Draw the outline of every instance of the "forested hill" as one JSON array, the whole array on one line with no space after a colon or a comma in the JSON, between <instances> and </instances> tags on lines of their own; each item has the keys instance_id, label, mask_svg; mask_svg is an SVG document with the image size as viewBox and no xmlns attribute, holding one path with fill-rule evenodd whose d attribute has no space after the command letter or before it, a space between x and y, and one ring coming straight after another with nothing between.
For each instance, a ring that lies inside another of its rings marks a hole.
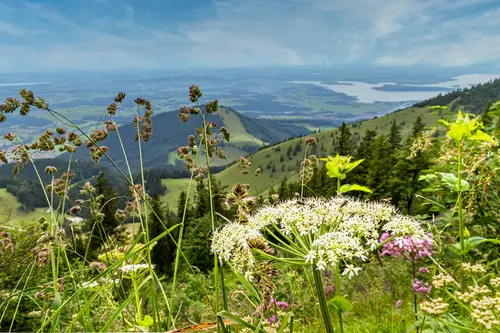
<instances>
[{"instance_id":1,"label":"forested hill","mask_svg":"<svg viewBox=\"0 0 500 333\"><path fill-rule=\"evenodd\" d=\"M351 154L356 158L366 158L364 165L373 164L374 169L379 165L376 160L372 161L361 153L367 149L367 145L377 141L381 144L377 147L373 147L379 151L378 159L387 154L384 150L382 145L383 139L390 135L391 127L399 132L400 137L399 144L404 145L407 137L411 136L417 118L423 126L432 126L446 113L429 110L429 106L438 105L448 105L451 111L455 112L460 108L465 111L478 114L484 111L489 103L500 99L500 78L492 81L469 88L457 90L444 95L439 95L408 108L396 111L390 114L361 122L346 125L340 133L338 129L313 134L318 143L309 149L310 153L322 157L339 152ZM229 186L238 182L250 184L251 190L254 194L266 192L272 186L278 186L286 178L293 183L297 181L305 146L304 138L296 138L262 150L248 157L252 164L253 169L261 168L261 175L257 178L249 175L242 175L239 165L233 165L219 173L217 177L223 184ZM340 140L349 141L349 150L341 149ZM406 150L397 154L404 154ZM405 149L410 149L406 145Z\"/></svg>"},{"instance_id":2,"label":"forested hill","mask_svg":"<svg viewBox=\"0 0 500 333\"><path fill-rule=\"evenodd\" d=\"M444 94L440 94L437 96L413 105L416 107L426 107L436 105L450 105L451 110L455 111L461 108L468 112L476 114L481 113L487 106L489 102L499 100L500 98L500 78L497 79L486 82L487 83L478 84L468 88L460 89Z\"/></svg>"},{"instance_id":3,"label":"forested hill","mask_svg":"<svg viewBox=\"0 0 500 333\"><path fill-rule=\"evenodd\" d=\"M208 115L208 120L216 122L220 127L225 126L230 129L231 141L225 145L227 160L216 160L213 164L220 165L227 164L243 155L258 151L264 143L272 144L289 138L308 134L309 130L292 124L282 123L278 124L274 121L270 121L266 119L251 119L229 108L221 107L218 113ZM176 162L176 148L187 144L188 136L196 132L196 128L200 125L201 121L181 122L177 112L166 112L152 117L153 127L152 137L150 141L142 144L143 165L145 168L162 167ZM127 155L129 164L133 170L138 170L140 164L139 157L139 149L135 137L136 131L132 123L120 126L119 130ZM100 142L109 148L108 155L121 167L125 167L125 162L119 140L116 133L111 132L106 140ZM81 147L76 154L76 158L83 160L90 160L89 150ZM102 163L109 165L103 158Z\"/></svg>"}]
</instances>

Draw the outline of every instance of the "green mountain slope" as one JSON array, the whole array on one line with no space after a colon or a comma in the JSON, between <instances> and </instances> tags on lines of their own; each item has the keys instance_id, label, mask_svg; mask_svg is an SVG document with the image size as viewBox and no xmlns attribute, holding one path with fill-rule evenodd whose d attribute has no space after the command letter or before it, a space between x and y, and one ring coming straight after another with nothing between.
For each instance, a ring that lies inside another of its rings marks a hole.
<instances>
[{"instance_id":1,"label":"green mountain slope","mask_svg":"<svg viewBox=\"0 0 500 333\"><path fill-rule=\"evenodd\" d=\"M239 182L249 184L252 193L257 194L267 191L271 186L278 185L286 175L289 180L298 179L298 172L300 163L303 159L304 137L296 138L262 150L247 157L252 163L252 170L260 167L262 171L260 177L254 177L253 171L246 175L242 174L239 164L232 165L216 175L216 178L224 185L231 186ZM419 115L426 126L436 122L440 117L434 112L430 112L427 107L413 107L407 109L392 113L388 115L358 123L348 125L355 141L359 141L367 130L374 130L381 134L388 133L390 129L390 125L393 120L399 125L403 136L406 136L410 131L414 121ZM334 153L333 148L333 143L336 129L310 135L316 138L317 145L310 148L309 154L315 154L319 157L324 157ZM297 144L301 145L302 150L295 155L292 153L290 157L286 154L289 149L294 150ZM272 173L273 167L276 171Z\"/></svg>"},{"instance_id":2,"label":"green mountain slope","mask_svg":"<svg viewBox=\"0 0 500 333\"><path fill-rule=\"evenodd\" d=\"M232 139L224 148L228 160L214 159L214 165L224 165L244 155L257 151L265 143L274 143L289 138L294 132L295 136L308 134L308 130L302 127L286 123L276 127L276 123L265 119L251 119L238 113L232 109L221 107L219 112L208 116L208 120L216 122L221 126L226 126L230 131ZM167 164L174 164L176 160L175 148L186 144L188 136L195 133L196 129L200 124L202 118L194 117L188 122L184 123L180 121L177 112L166 112L152 117L153 125L153 133L150 141L142 144L143 164L145 168L163 167ZM130 165L133 170L138 170L140 165L139 156L139 149L135 139L136 130L132 124L120 126L120 133ZM117 133L111 132L106 140L101 143L109 147L109 156L121 167L126 167ZM88 149L81 148L76 153L76 157L80 160L90 160ZM109 166L108 161L102 160L103 164Z\"/></svg>"},{"instance_id":3,"label":"green mountain slope","mask_svg":"<svg viewBox=\"0 0 500 333\"><path fill-rule=\"evenodd\" d=\"M490 101L500 100L500 78L486 83L440 95L417 104L407 109L399 110L384 116L361 122L348 125L355 141L359 141L367 130L375 130L379 134L388 133L393 119L399 126L404 139L408 135L416 118L420 116L424 124L428 126L435 124L440 117L436 112L431 111L428 107L434 105L449 105L451 111L456 111L459 107L467 112L478 114L483 111ZM259 178L254 177L252 173L243 176L238 165L233 165L217 174L217 178L225 185L231 186L239 182L248 183L251 187L251 191L255 194L265 192L272 186L278 185L286 175L289 180L298 179L299 163L303 160L303 150L289 159L286 153L290 147L294 148L299 142L304 148L304 138L297 138L260 151L248 157L252 164L253 170L260 166L262 172ZM310 152L322 157L329 154L333 154L333 141L336 129L313 134L318 143ZM273 167L276 171L272 173Z\"/></svg>"}]
</instances>

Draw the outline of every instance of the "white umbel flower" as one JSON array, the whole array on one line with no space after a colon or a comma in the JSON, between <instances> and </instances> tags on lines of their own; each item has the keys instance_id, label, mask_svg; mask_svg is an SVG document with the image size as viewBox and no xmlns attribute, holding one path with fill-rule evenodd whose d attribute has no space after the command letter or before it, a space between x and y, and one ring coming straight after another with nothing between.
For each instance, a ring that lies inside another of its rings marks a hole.
<instances>
[{"instance_id":1,"label":"white umbel flower","mask_svg":"<svg viewBox=\"0 0 500 333\"><path fill-rule=\"evenodd\" d=\"M229 262L239 271L246 274L254 267L255 259L248 244L250 240L260 237L266 233L273 233L279 238L284 236L292 243L288 254L307 263L316 265L317 269L321 270L341 262L354 267L354 261L365 261L368 254L379 246L380 230L386 231L397 238L407 236L413 237L423 236L424 232L419 221L398 213L395 208L386 203L366 202L343 196L339 196L331 199L317 198L295 199L262 207L250 217L247 224L229 223L215 232L212 241L212 251L217 254L222 262ZM355 274L360 270L352 268L346 274Z\"/></svg>"}]
</instances>

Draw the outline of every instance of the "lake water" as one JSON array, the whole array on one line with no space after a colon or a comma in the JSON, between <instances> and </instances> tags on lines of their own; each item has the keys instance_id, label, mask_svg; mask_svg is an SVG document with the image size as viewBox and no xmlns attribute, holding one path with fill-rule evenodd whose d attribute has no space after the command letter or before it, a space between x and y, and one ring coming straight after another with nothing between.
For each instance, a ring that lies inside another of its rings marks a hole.
<instances>
[{"instance_id":1,"label":"lake water","mask_svg":"<svg viewBox=\"0 0 500 333\"><path fill-rule=\"evenodd\" d=\"M416 101L424 100L435 96L441 92L446 93L449 89L464 88L474 84L482 83L494 79L499 78L500 74L469 74L455 77L449 81L426 84L415 85L409 84L401 84L398 86L417 87L432 87L443 88L442 92L438 90L428 91L385 91L374 89L382 87L386 85L398 85L393 82L382 82L374 84L356 81L338 81L338 84L324 84L320 81L286 81L290 83L303 84L310 84L325 88L333 91L355 97L362 103L387 102L393 102Z\"/></svg>"}]
</instances>

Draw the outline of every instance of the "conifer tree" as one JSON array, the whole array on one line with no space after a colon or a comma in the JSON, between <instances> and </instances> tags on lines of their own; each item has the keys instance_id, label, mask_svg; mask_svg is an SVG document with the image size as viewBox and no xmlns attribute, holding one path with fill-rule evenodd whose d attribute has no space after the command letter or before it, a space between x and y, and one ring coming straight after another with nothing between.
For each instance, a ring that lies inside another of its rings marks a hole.
<instances>
[{"instance_id":1,"label":"conifer tree","mask_svg":"<svg viewBox=\"0 0 500 333\"><path fill-rule=\"evenodd\" d=\"M336 136L334 142L334 152L339 154L342 156L352 155L353 151L354 153L355 146L352 140L352 135L347 125L343 122L341 126L338 128Z\"/></svg>"},{"instance_id":2,"label":"conifer tree","mask_svg":"<svg viewBox=\"0 0 500 333\"><path fill-rule=\"evenodd\" d=\"M187 203L185 221L188 221L192 216L191 212L191 208L188 200L187 199L187 195L185 191L181 191L177 203L177 212L176 217L177 215L178 220L181 220L184 214L184 211L186 203L187 200L188 201Z\"/></svg>"},{"instance_id":3,"label":"conifer tree","mask_svg":"<svg viewBox=\"0 0 500 333\"><path fill-rule=\"evenodd\" d=\"M151 257L157 271L168 276L172 274L172 264L174 260L175 245L168 234L166 236L158 240L151 252ZM153 239L158 236L172 226L170 222L168 210L164 209L162 203L157 195L154 195L151 200L151 211L149 215L149 239Z\"/></svg>"},{"instance_id":4,"label":"conifer tree","mask_svg":"<svg viewBox=\"0 0 500 333\"><path fill-rule=\"evenodd\" d=\"M429 167L431 163L431 151L420 151L412 155L411 148L414 142L424 129L424 125L420 117L416 117L411 134L407 139L403 148L400 152L394 170L391 187L392 189L392 201L396 206L400 206L407 213L411 215L415 196L423 186L423 183L418 181L421 172Z\"/></svg>"},{"instance_id":5,"label":"conifer tree","mask_svg":"<svg viewBox=\"0 0 500 333\"><path fill-rule=\"evenodd\" d=\"M399 127L396 123L397 122L394 118L391 124L391 128L389 136L389 141L393 149L397 149L401 148L401 144L402 138L401 133Z\"/></svg>"}]
</instances>

